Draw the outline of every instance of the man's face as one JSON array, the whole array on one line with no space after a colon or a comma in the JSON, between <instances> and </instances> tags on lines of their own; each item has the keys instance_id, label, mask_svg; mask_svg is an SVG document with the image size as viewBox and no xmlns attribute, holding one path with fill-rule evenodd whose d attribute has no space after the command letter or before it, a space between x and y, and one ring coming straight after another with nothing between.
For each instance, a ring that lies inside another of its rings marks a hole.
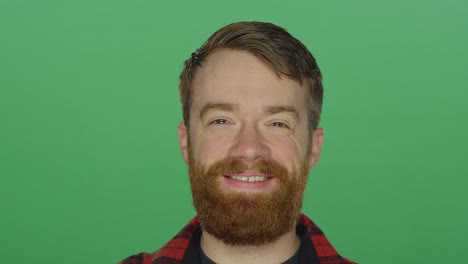
<instances>
[{"instance_id":1,"label":"man's face","mask_svg":"<svg viewBox=\"0 0 468 264\"><path fill-rule=\"evenodd\" d=\"M269 67L248 52L229 50L220 50L208 56L199 69L192 84L192 103L190 111L190 128L186 128L183 123L179 125L179 139L184 160L189 164L192 189L195 204L202 226L209 232L230 244L260 244L270 242L291 229L299 213L308 172L316 163L319 157L324 132L318 128L313 134L308 130L307 108L309 93L307 88L294 81L284 77L280 79ZM258 241L253 238L268 231L272 229L271 238ZM236 232L241 234L226 234ZM249 236L245 233L254 233Z\"/></svg>"}]
</instances>

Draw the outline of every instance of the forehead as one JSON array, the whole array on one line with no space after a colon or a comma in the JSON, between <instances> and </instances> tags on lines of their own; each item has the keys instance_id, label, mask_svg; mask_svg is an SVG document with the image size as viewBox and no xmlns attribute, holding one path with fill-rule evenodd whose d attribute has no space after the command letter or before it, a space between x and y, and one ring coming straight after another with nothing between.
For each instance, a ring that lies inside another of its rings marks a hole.
<instances>
[{"instance_id":1,"label":"forehead","mask_svg":"<svg viewBox=\"0 0 468 264\"><path fill-rule=\"evenodd\" d=\"M223 49L215 52L209 55L198 69L192 84L192 108L208 103L235 103L241 105L293 105L299 109L306 108L309 93L306 87L293 80L286 77L280 77L269 67L249 52L243 51Z\"/></svg>"}]
</instances>

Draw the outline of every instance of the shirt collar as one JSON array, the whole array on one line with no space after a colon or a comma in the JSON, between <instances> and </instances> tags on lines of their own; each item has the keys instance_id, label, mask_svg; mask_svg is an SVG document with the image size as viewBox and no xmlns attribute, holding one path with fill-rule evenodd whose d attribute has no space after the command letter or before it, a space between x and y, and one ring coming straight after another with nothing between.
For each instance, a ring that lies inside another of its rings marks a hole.
<instances>
[{"instance_id":1,"label":"shirt collar","mask_svg":"<svg viewBox=\"0 0 468 264\"><path fill-rule=\"evenodd\" d=\"M296 231L301 240L300 255L300 264L305 263L330 264L355 263L340 256L319 228L312 220L302 213L298 219ZM200 264L199 250L200 246L201 229L197 218L195 217L170 241L159 250L153 254L151 264L162 264L166 263L181 264Z\"/></svg>"}]
</instances>

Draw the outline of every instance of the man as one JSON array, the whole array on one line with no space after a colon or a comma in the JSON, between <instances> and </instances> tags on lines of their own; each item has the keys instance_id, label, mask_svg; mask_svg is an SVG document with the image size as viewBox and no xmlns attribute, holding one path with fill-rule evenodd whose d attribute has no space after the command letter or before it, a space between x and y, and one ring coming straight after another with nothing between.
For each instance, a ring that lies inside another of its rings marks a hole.
<instances>
[{"instance_id":1,"label":"man","mask_svg":"<svg viewBox=\"0 0 468 264\"><path fill-rule=\"evenodd\" d=\"M186 62L180 77L179 89L183 111L184 122L179 124L178 133L183 160L188 164L194 205L198 215L173 239L153 254L143 253L129 257L121 264L146 263L226 263L318 263L322 264L353 263L339 255L314 223L300 212L309 171L316 165L319 160L324 133L318 126L323 96L322 77L316 61L304 45L280 27L269 23L253 22L239 22L227 26L214 33Z\"/></svg>"}]
</instances>

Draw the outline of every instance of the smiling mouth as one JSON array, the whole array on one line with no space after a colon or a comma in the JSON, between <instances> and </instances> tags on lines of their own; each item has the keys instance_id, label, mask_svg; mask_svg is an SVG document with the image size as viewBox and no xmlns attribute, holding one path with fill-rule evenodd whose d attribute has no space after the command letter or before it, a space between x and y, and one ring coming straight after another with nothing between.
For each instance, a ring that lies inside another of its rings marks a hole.
<instances>
[{"instance_id":1,"label":"smiling mouth","mask_svg":"<svg viewBox=\"0 0 468 264\"><path fill-rule=\"evenodd\" d=\"M250 182L263 182L273 177L263 176L233 176L223 175L226 177L230 179L237 180L235 181Z\"/></svg>"}]
</instances>

